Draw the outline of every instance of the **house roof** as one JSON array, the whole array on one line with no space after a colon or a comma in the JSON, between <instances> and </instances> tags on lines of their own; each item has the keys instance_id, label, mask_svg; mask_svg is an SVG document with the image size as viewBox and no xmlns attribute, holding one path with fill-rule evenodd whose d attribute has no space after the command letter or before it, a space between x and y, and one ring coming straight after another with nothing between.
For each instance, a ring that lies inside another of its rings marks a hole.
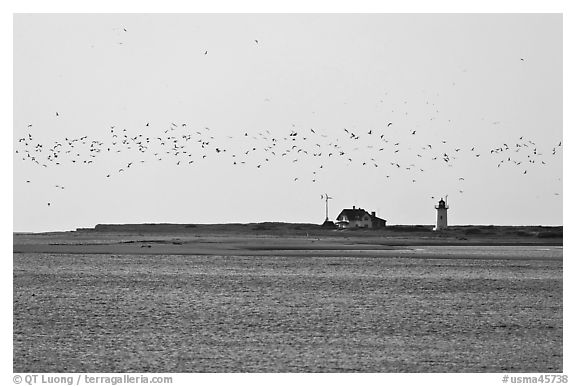
<instances>
[{"instance_id":1,"label":"house roof","mask_svg":"<svg viewBox=\"0 0 576 386\"><path fill-rule=\"evenodd\" d=\"M341 219L345 216L347 217L348 221L360 221L367 214L370 218L370 214L363 209L344 209L340 214L337 219Z\"/></svg>"},{"instance_id":2,"label":"house roof","mask_svg":"<svg viewBox=\"0 0 576 386\"><path fill-rule=\"evenodd\" d=\"M365 215L368 215L372 221L378 220L381 221L387 221L376 216L373 216L365 210L360 208L356 209L356 208L353 209L343 209L339 215L338 214L337 220L342 220L344 216L349 220L347 221L361 221Z\"/></svg>"},{"instance_id":3,"label":"house roof","mask_svg":"<svg viewBox=\"0 0 576 386\"><path fill-rule=\"evenodd\" d=\"M374 221L379 221L386 222L387 220L379 218L380 217L375 216L371 216L373 222Z\"/></svg>"}]
</instances>

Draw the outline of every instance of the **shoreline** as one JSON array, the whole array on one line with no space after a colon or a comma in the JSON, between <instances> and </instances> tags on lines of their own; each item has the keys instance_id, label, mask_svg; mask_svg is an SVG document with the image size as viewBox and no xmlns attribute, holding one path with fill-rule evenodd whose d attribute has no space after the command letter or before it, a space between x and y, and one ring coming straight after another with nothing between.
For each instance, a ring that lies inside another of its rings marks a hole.
<instances>
[{"instance_id":1,"label":"shoreline","mask_svg":"<svg viewBox=\"0 0 576 386\"><path fill-rule=\"evenodd\" d=\"M544 251L554 250L553 254L542 259L561 259L563 243L563 238L545 238L503 235L499 237L478 235L463 237L462 232L426 234L422 232L411 232L401 233L397 231L380 230L376 231L354 231L348 232L322 230L314 235L306 234L230 232L121 232L81 231L58 233L30 234L13 234L13 253L82 254L155 255L253 256L298 257L407 257L434 258L509 258L518 259L522 257L510 251L521 250L531 251L541 247ZM481 257L474 250L484 251ZM493 257L491 251L499 251ZM458 251L457 255L451 251Z\"/></svg>"},{"instance_id":2,"label":"shoreline","mask_svg":"<svg viewBox=\"0 0 576 386\"><path fill-rule=\"evenodd\" d=\"M485 250L484 255L493 258L487 251L491 248L501 251L497 256L520 258L511 250L554 247L557 251L553 255L556 260L563 245L563 227L519 226L455 226L440 232L432 232L432 226L415 225L411 226L390 226L378 229L357 229L337 230L313 224L261 223L257 224L217 224L209 225L187 224L140 224L98 225L94 228L65 232L56 232L32 234L13 233L13 253L89 254L180 255L230 256L297 256L320 257L326 256L339 257L406 257L443 258L447 256L456 257L451 251L458 250L462 257L479 258L475 250ZM436 252L444 249L444 254Z\"/></svg>"}]
</instances>

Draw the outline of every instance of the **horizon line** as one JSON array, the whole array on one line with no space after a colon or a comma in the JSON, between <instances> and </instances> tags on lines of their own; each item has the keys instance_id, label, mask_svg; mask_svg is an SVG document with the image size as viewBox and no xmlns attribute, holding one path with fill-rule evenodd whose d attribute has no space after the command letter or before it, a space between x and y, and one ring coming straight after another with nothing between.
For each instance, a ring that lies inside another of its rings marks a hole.
<instances>
[{"instance_id":1,"label":"horizon line","mask_svg":"<svg viewBox=\"0 0 576 386\"><path fill-rule=\"evenodd\" d=\"M12 234L31 234L46 233L69 232L73 232L87 230L96 230L96 226L112 226L116 227L121 226L159 226L157 225L182 226L192 225L199 226L224 226L228 225L243 226L265 224L296 225L311 225L321 227L323 224L315 223L302 223L273 221L265 221L261 222L241 222L219 223L171 223L167 222L149 223L100 223L96 224L92 227L78 227L70 229L61 229L34 231L24 230L13 230ZM563 224L557 225L545 225L541 224L537 225L533 224L529 225L515 224L452 224L447 227L472 227L476 226L483 227L563 227ZM380 230L397 226L428 227L434 227L436 224L391 224L381 228L379 228Z\"/></svg>"}]
</instances>

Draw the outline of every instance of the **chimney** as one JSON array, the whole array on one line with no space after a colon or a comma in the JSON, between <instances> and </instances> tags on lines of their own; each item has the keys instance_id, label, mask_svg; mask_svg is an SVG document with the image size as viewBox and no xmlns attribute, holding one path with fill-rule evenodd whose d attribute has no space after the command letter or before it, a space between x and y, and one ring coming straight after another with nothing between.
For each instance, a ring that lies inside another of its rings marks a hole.
<instances>
[{"instance_id":1,"label":"chimney","mask_svg":"<svg viewBox=\"0 0 576 386\"><path fill-rule=\"evenodd\" d=\"M357 209L355 208L357 207L353 206L353 210Z\"/></svg>"},{"instance_id":2,"label":"chimney","mask_svg":"<svg viewBox=\"0 0 576 386\"><path fill-rule=\"evenodd\" d=\"M372 217L376 217L376 212L374 211L372 211L371 214Z\"/></svg>"}]
</instances>

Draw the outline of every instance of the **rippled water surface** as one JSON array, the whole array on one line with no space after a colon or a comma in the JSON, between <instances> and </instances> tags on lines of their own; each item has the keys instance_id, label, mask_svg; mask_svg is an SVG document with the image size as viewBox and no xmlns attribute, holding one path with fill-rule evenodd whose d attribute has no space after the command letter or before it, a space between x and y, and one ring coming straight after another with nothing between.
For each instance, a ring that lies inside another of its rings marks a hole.
<instances>
[{"instance_id":1,"label":"rippled water surface","mask_svg":"<svg viewBox=\"0 0 576 386\"><path fill-rule=\"evenodd\" d=\"M246 257L134 255L74 255L14 254L14 372L450 372L562 372L562 260L536 258L549 252L532 248L528 259L458 259L457 252L443 259L400 257Z\"/></svg>"}]
</instances>

